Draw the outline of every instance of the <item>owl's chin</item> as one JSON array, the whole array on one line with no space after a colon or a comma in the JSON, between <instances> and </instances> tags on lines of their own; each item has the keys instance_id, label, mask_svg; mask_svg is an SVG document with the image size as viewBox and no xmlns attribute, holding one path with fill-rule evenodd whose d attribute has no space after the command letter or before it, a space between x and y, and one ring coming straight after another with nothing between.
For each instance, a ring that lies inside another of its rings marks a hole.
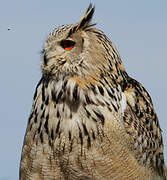
<instances>
[{"instance_id":1,"label":"owl's chin","mask_svg":"<svg viewBox=\"0 0 167 180\"><path fill-rule=\"evenodd\" d=\"M66 81L71 78L75 76L78 76L78 74L70 71L66 72L68 71L59 70L55 71L50 71L42 70L42 74L43 78L47 80L48 81L55 81L55 83L58 81Z\"/></svg>"}]
</instances>

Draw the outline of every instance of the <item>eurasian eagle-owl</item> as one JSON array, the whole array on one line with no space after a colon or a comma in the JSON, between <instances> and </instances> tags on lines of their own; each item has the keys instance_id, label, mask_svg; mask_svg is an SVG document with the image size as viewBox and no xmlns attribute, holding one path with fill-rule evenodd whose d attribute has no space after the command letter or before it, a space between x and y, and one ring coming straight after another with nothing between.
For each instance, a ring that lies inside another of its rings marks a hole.
<instances>
[{"instance_id":1,"label":"eurasian eagle-owl","mask_svg":"<svg viewBox=\"0 0 167 180\"><path fill-rule=\"evenodd\" d=\"M42 73L42 77L37 86L34 96L32 108L29 118L23 146L20 167L20 180L52 180L67 179L71 180L75 179L79 180L90 179L131 180L166 179L163 152L163 145L161 131L158 119L153 106L150 96L141 84L129 76L125 70L119 55L116 49L112 43L103 32L95 28L95 24L89 24L94 13L94 7L90 5L77 24L60 26L51 32L45 42L43 52L43 58L41 63Z\"/></svg>"}]
</instances>

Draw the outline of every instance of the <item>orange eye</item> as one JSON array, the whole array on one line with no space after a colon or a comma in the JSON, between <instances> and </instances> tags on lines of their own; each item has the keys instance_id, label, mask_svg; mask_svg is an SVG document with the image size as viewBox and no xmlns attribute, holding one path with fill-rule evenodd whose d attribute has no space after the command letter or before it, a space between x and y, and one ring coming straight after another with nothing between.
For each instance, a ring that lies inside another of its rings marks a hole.
<instances>
[{"instance_id":1,"label":"orange eye","mask_svg":"<svg viewBox=\"0 0 167 180\"><path fill-rule=\"evenodd\" d=\"M70 50L74 47L75 43L74 41L68 40L64 40L62 41L61 42L61 46L66 50Z\"/></svg>"}]
</instances>

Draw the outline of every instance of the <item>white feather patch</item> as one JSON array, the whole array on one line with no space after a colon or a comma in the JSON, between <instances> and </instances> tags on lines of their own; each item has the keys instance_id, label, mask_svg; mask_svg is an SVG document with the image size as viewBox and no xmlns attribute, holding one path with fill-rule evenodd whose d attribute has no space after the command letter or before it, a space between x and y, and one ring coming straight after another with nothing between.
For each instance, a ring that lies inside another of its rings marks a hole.
<instances>
[{"instance_id":1,"label":"white feather patch","mask_svg":"<svg viewBox=\"0 0 167 180\"><path fill-rule=\"evenodd\" d=\"M121 102L121 111L123 114L126 108L127 104L127 102L126 97L124 93L122 93L122 98L120 104Z\"/></svg>"}]
</instances>

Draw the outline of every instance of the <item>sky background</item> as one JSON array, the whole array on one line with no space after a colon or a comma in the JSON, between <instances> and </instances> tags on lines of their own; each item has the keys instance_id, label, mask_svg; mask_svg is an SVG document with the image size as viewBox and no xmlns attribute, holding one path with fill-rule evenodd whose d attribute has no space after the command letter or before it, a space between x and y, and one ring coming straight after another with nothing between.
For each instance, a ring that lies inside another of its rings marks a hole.
<instances>
[{"instance_id":1,"label":"sky background","mask_svg":"<svg viewBox=\"0 0 167 180\"><path fill-rule=\"evenodd\" d=\"M160 121L165 146L164 155L167 163L167 125L166 114L167 110L166 106L167 96L166 94L167 90L167 16L167 1L163 0L159 1L155 0L142 0L138 1L130 0L123 1L123 0L94 1L86 0L82 1L76 0L67 1L45 0L17 0L13 1L9 0L4 1L0 0L0 76L0 116L0 180L18 180L19 165L22 145L28 118L32 103L32 98L34 93L35 87L41 76L40 65L40 54L45 40L50 31L56 27L63 24L71 24L76 23L91 1L96 6L93 22L97 23L97 27L102 30L112 41L116 46L121 56L124 65L129 75L141 82L151 95L154 105Z\"/></svg>"}]
</instances>

